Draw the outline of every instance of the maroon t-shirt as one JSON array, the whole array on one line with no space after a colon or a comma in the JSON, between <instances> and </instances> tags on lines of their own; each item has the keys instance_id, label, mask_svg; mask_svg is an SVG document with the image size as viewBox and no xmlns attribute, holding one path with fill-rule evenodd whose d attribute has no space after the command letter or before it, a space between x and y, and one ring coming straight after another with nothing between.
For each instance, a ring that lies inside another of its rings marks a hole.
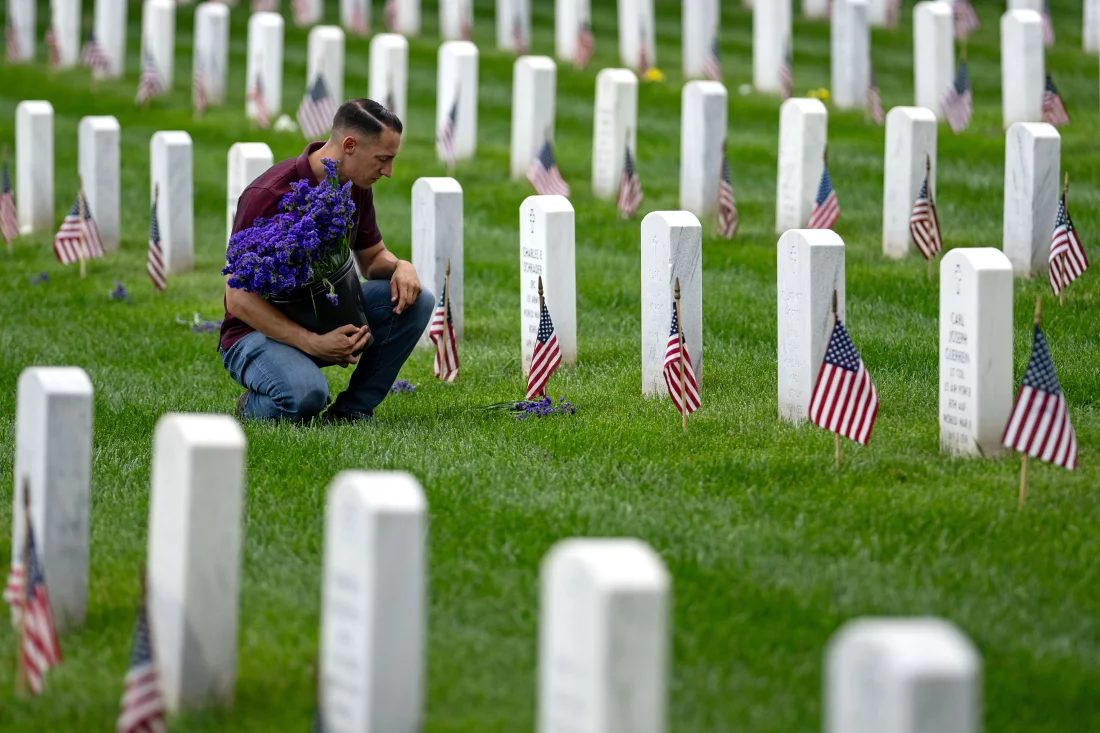
<instances>
[{"instance_id":1,"label":"maroon t-shirt","mask_svg":"<svg viewBox=\"0 0 1100 733\"><path fill-rule=\"evenodd\" d=\"M291 190L291 184L304 179L312 186L319 184L309 164L309 155L323 146L324 142L313 142L308 145L300 156L277 163L249 185L240 196L232 231L234 234L251 226L255 219L261 217L270 218L277 214L280 199ZM361 250L370 248L383 240L377 225L372 189L365 190L353 185L351 189L353 200L356 206L356 230L351 243L351 250ZM220 333L219 348L227 350L241 338L255 329L229 313L227 306Z\"/></svg>"}]
</instances>

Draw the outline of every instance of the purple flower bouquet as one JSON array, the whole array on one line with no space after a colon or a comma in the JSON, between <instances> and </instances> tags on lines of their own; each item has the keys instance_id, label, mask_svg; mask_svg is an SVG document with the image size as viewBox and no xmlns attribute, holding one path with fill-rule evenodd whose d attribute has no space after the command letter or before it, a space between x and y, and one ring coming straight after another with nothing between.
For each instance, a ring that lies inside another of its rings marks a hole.
<instances>
[{"instance_id":1,"label":"purple flower bouquet","mask_svg":"<svg viewBox=\"0 0 1100 733\"><path fill-rule=\"evenodd\" d=\"M316 333L325 333L346 324L361 326L367 323L361 300L359 280L350 251L350 238L354 229L356 208L351 195L351 182L340 185L337 175L338 162L324 158L325 180L313 188L304 180L293 183L291 191L280 200L278 213L271 219L257 218L250 227L235 234L230 239L223 274L230 275L228 285L262 296L299 324Z\"/></svg>"}]
</instances>

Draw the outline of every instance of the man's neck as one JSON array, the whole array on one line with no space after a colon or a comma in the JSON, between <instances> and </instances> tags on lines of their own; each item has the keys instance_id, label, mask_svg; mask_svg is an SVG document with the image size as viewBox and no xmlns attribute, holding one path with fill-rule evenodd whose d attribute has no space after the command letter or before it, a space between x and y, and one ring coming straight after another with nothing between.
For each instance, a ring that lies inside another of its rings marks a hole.
<instances>
[{"instance_id":1,"label":"man's neck","mask_svg":"<svg viewBox=\"0 0 1100 733\"><path fill-rule=\"evenodd\" d=\"M325 180L326 174L322 161L325 159L340 160L340 155L341 151L328 140L323 146L309 155L309 163L315 179L320 182ZM345 182L342 175L341 183Z\"/></svg>"}]
</instances>

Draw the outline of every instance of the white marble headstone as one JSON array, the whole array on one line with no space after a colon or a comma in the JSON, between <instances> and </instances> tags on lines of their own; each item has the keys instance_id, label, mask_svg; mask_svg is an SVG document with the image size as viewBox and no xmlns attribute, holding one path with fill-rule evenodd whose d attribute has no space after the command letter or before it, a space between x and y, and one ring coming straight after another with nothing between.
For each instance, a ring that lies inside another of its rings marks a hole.
<instances>
[{"instance_id":1,"label":"white marble headstone","mask_svg":"<svg viewBox=\"0 0 1100 733\"><path fill-rule=\"evenodd\" d=\"M1013 405L1013 275L1011 261L997 248L952 248L940 261L939 392L940 447L942 452L990 457L1004 451L1001 438Z\"/></svg>"},{"instance_id":2,"label":"white marble headstone","mask_svg":"<svg viewBox=\"0 0 1100 733\"><path fill-rule=\"evenodd\" d=\"M497 48L501 50L524 54L529 50L531 43L531 11L530 0L496 0L495 24Z\"/></svg>"},{"instance_id":3,"label":"white marble headstone","mask_svg":"<svg viewBox=\"0 0 1100 733\"><path fill-rule=\"evenodd\" d=\"M626 733L666 733L670 647L670 578L662 560L644 541L628 538L601 539L566 539L555 544L543 559L540 571L539 674L538 733Z\"/></svg>"},{"instance_id":4,"label":"white marble headstone","mask_svg":"<svg viewBox=\"0 0 1100 733\"><path fill-rule=\"evenodd\" d=\"M785 54L789 51L793 54L792 36L791 0L771 0L755 5L753 9L753 85L758 92L780 93L781 89L781 70Z\"/></svg>"},{"instance_id":5,"label":"white marble headstone","mask_svg":"<svg viewBox=\"0 0 1100 733\"><path fill-rule=\"evenodd\" d=\"M58 68L70 68L76 65L80 59L82 22L81 3L77 0L51 0L51 21L58 52Z\"/></svg>"},{"instance_id":6,"label":"white marble headstone","mask_svg":"<svg viewBox=\"0 0 1100 733\"><path fill-rule=\"evenodd\" d=\"M834 290L837 296L839 318L845 319L845 246L841 237L831 230L811 230L795 229L786 232L778 241L777 250L778 340L778 406L781 419L798 422L807 418L813 386L819 373L833 325L832 304Z\"/></svg>"},{"instance_id":7,"label":"white marble headstone","mask_svg":"<svg viewBox=\"0 0 1100 733\"><path fill-rule=\"evenodd\" d=\"M310 89L318 75L323 76L325 85L337 108L345 101L344 88L345 33L339 26L315 26L309 31L307 43L307 63L306 88Z\"/></svg>"},{"instance_id":8,"label":"white marble headstone","mask_svg":"<svg viewBox=\"0 0 1100 733\"><path fill-rule=\"evenodd\" d=\"M35 57L37 37L36 20L36 0L7 0L5 23L9 23L18 44L17 48L12 50L5 46L5 54L11 53L19 62L33 62Z\"/></svg>"},{"instance_id":9,"label":"white marble headstone","mask_svg":"<svg viewBox=\"0 0 1100 733\"><path fill-rule=\"evenodd\" d=\"M54 221L53 213L54 201L54 110L49 101L24 101L16 104L15 149L15 188L21 234L52 230Z\"/></svg>"},{"instance_id":10,"label":"white marble headstone","mask_svg":"<svg viewBox=\"0 0 1100 733\"><path fill-rule=\"evenodd\" d=\"M836 4L837 0L802 0L802 9L804 17L811 19L828 19L830 16L830 7Z\"/></svg>"},{"instance_id":11,"label":"white marble headstone","mask_svg":"<svg viewBox=\"0 0 1100 733\"><path fill-rule=\"evenodd\" d=\"M687 211L650 212L643 220L641 225L642 393L648 396L668 396L663 376L664 357L670 334L675 282L679 279L681 294L681 326L697 383L702 387L703 347L702 338L702 227L695 215Z\"/></svg>"},{"instance_id":12,"label":"white marble headstone","mask_svg":"<svg viewBox=\"0 0 1100 733\"><path fill-rule=\"evenodd\" d=\"M235 143L229 148L227 166L228 173L227 182L227 221L226 244L231 236L239 199L249 184L269 169L274 164L272 151L266 143Z\"/></svg>"},{"instance_id":13,"label":"white marble headstone","mask_svg":"<svg viewBox=\"0 0 1100 733\"><path fill-rule=\"evenodd\" d=\"M147 568L148 610L153 649L158 666L162 696L169 711L232 704L237 670L239 596L246 441L240 426L228 415L168 414L158 419L154 437L150 493Z\"/></svg>"},{"instance_id":14,"label":"white marble headstone","mask_svg":"<svg viewBox=\"0 0 1100 733\"><path fill-rule=\"evenodd\" d=\"M720 35L721 22L719 0L684 0L682 7L682 40L683 72L685 79L704 77L705 59L711 54L715 41Z\"/></svg>"},{"instance_id":15,"label":"white marble headstone","mask_svg":"<svg viewBox=\"0 0 1100 733\"><path fill-rule=\"evenodd\" d=\"M1083 15L1083 28L1082 32L1083 48L1086 53L1100 53L1100 0L1084 0Z\"/></svg>"},{"instance_id":16,"label":"white marble headstone","mask_svg":"<svg viewBox=\"0 0 1100 733\"><path fill-rule=\"evenodd\" d=\"M406 131L411 127L407 118L408 41L403 35L392 33L376 34L370 41L369 85L369 94L370 98L386 106L391 98L393 106L392 110L402 121Z\"/></svg>"},{"instance_id":17,"label":"white marble headstone","mask_svg":"<svg viewBox=\"0 0 1100 733\"><path fill-rule=\"evenodd\" d=\"M884 171L883 228L883 252L887 257L904 258L912 248L909 220L925 176L926 162L930 156L932 169L931 174L932 191L935 195L937 159L937 119L929 109L914 107L894 107L886 116Z\"/></svg>"},{"instance_id":18,"label":"white marble headstone","mask_svg":"<svg viewBox=\"0 0 1100 733\"><path fill-rule=\"evenodd\" d=\"M1044 4L1044 0L1008 0L1007 5L1007 11L1024 10L1031 10L1037 12L1042 12Z\"/></svg>"},{"instance_id":19,"label":"white marble headstone","mask_svg":"<svg viewBox=\"0 0 1100 733\"><path fill-rule=\"evenodd\" d=\"M479 51L474 43L467 41L446 41L439 48L436 91L437 100L436 131L440 129L458 97L454 137L455 159L460 160L473 158L477 149L479 70ZM442 154L437 150L440 160L444 160Z\"/></svg>"},{"instance_id":20,"label":"white marble headstone","mask_svg":"<svg viewBox=\"0 0 1100 733\"><path fill-rule=\"evenodd\" d=\"M1017 276L1028 277L1047 273L1050 244L1056 218L1061 185L1060 170L1061 137L1054 127L1045 123L1017 123L1009 128L1006 137L1003 250L1011 262Z\"/></svg>"},{"instance_id":21,"label":"white marble headstone","mask_svg":"<svg viewBox=\"0 0 1100 733\"><path fill-rule=\"evenodd\" d=\"M445 41L469 41L474 27L474 15L473 0L439 0L439 25L441 38Z\"/></svg>"},{"instance_id":22,"label":"white marble headstone","mask_svg":"<svg viewBox=\"0 0 1100 733\"><path fill-rule=\"evenodd\" d=\"M870 58L870 31L867 0L832 0L831 46L831 56L832 102L839 109L865 109L871 69Z\"/></svg>"},{"instance_id":23,"label":"white marble headstone","mask_svg":"<svg viewBox=\"0 0 1100 733\"><path fill-rule=\"evenodd\" d=\"M822 174L827 137L828 113L823 103L815 99L791 98L782 104L780 112L780 135L779 139L776 230L779 235L788 230L801 228L808 225Z\"/></svg>"},{"instance_id":24,"label":"white marble headstone","mask_svg":"<svg viewBox=\"0 0 1100 733\"><path fill-rule=\"evenodd\" d=\"M261 81L263 96L269 117L273 119L282 112L282 87L284 32L284 21L278 13L270 12L256 12L249 15L245 83L246 115L250 120L255 118L255 106L250 93L258 77Z\"/></svg>"},{"instance_id":25,"label":"white marble headstone","mask_svg":"<svg viewBox=\"0 0 1100 733\"><path fill-rule=\"evenodd\" d=\"M1018 122L1041 122L1045 84L1045 51L1043 43L1043 27L1041 15L1033 10L1014 10L1003 14L1001 21L1001 49L1003 122L1005 129Z\"/></svg>"},{"instance_id":26,"label":"white marble headstone","mask_svg":"<svg viewBox=\"0 0 1100 733\"><path fill-rule=\"evenodd\" d=\"M621 65L639 72L643 71L643 57L647 67L657 67L656 48L656 29L653 8L653 0L617 0L620 61Z\"/></svg>"},{"instance_id":27,"label":"white marble headstone","mask_svg":"<svg viewBox=\"0 0 1100 733\"><path fill-rule=\"evenodd\" d=\"M951 623L937 618L864 618L848 622L831 638L826 653L824 720L824 733L981 733L981 658L971 641Z\"/></svg>"},{"instance_id":28,"label":"white marble headstone","mask_svg":"<svg viewBox=\"0 0 1100 733\"><path fill-rule=\"evenodd\" d=\"M144 59L150 58L156 67L163 89L170 92L174 85L175 18L176 4L173 0L145 0L142 7L142 35L140 63L144 64Z\"/></svg>"},{"instance_id":29,"label":"white marble headstone","mask_svg":"<svg viewBox=\"0 0 1100 733\"><path fill-rule=\"evenodd\" d=\"M194 254L194 239L192 139L185 131L158 131L152 137L150 143L150 203L153 199L155 188L159 183L158 218L165 271L169 275L192 270Z\"/></svg>"},{"instance_id":30,"label":"white marble headstone","mask_svg":"<svg viewBox=\"0 0 1100 733\"><path fill-rule=\"evenodd\" d=\"M580 30L585 22L591 22L591 7L590 0L555 0L555 56L560 61L571 62L576 48Z\"/></svg>"},{"instance_id":31,"label":"white marble headstone","mask_svg":"<svg viewBox=\"0 0 1100 733\"><path fill-rule=\"evenodd\" d=\"M395 26L392 31L407 37L414 37L420 34L420 25L421 5L420 0L393 0L395 9Z\"/></svg>"},{"instance_id":32,"label":"white marble headstone","mask_svg":"<svg viewBox=\"0 0 1100 733\"><path fill-rule=\"evenodd\" d=\"M513 76L511 141L510 152L510 174L512 179L523 178L546 138L553 139L554 129L556 85L556 64L551 58L544 56L525 56L515 60Z\"/></svg>"},{"instance_id":33,"label":"white marble headstone","mask_svg":"<svg viewBox=\"0 0 1100 733\"><path fill-rule=\"evenodd\" d=\"M721 83L710 81L690 81L682 88L680 183L680 208L703 218L716 213L719 178L722 172L721 163L727 131L727 90Z\"/></svg>"},{"instance_id":34,"label":"white marble headstone","mask_svg":"<svg viewBox=\"0 0 1100 733\"><path fill-rule=\"evenodd\" d=\"M111 116L89 116L81 119L78 129L79 146L78 165L89 207L94 217L102 246L106 252L116 252L119 246L120 186L120 127L116 118Z\"/></svg>"},{"instance_id":35,"label":"white marble headstone","mask_svg":"<svg viewBox=\"0 0 1100 733\"><path fill-rule=\"evenodd\" d=\"M349 33L356 36L364 36L369 35L371 28L372 6L372 0L340 0L340 18L342 27Z\"/></svg>"},{"instance_id":36,"label":"white marble headstone","mask_svg":"<svg viewBox=\"0 0 1100 733\"><path fill-rule=\"evenodd\" d=\"M575 253L575 215L573 207L565 197L554 195L543 196L535 195L525 199L520 208L521 320L522 360L522 374L526 380L529 372L540 319L538 285L539 276L543 278L545 302L556 331L563 364L575 364L577 359L577 327Z\"/></svg>"},{"instance_id":37,"label":"white marble headstone","mask_svg":"<svg viewBox=\"0 0 1100 733\"><path fill-rule=\"evenodd\" d=\"M326 500L323 572L320 683L319 695L326 731L341 733L420 731L423 721L427 617L427 504L421 485L409 474L397 472L342 471L333 480Z\"/></svg>"},{"instance_id":38,"label":"white marble headstone","mask_svg":"<svg viewBox=\"0 0 1100 733\"><path fill-rule=\"evenodd\" d=\"M412 189L412 214L411 239L412 263L421 281L438 299L443 290L448 260L451 266L449 297L456 339L461 340L464 332L463 243L463 190L457 179L446 177L423 177L416 180ZM421 339L421 345L430 344L426 330Z\"/></svg>"},{"instance_id":39,"label":"white marble headstone","mask_svg":"<svg viewBox=\"0 0 1100 733\"><path fill-rule=\"evenodd\" d=\"M111 63L109 70L94 70L94 75L98 78L123 76L125 69L125 51L127 35L127 24L128 4L127 0L97 0L94 4L94 22L93 31L95 39Z\"/></svg>"},{"instance_id":40,"label":"white marble headstone","mask_svg":"<svg viewBox=\"0 0 1100 733\"><path fill-rule=\"evenodd\" d=\"M617 195L624 165L625 151L628 145L633 156L637 159L637 101L638 81L634 72L628 69L603 69L597 73L593 137L593 153L592 186L596 197L609 198Z\"/></svg>"},{"instance_id":41,"label":"white marble headstone","mask_svg":"<svg viewBox=\"0 0 1100 733\"><path fill-rule=\"evenodd\" d=\"M229 21L229 8L224 2L212 1L199 3L195 8L194 28L193 73L201 69L205 79L207 102L211 105L220 105L225 101L226 82L228 67Z\"/></svg>"},{"instance_id":42,"label":"white marble headstone","mask_svg":"<svg viewBox=\"0 0 1100 733\"><path fill-rule=\"evenodd\" d=\"M941 97L954 80L955 72L954 25L953 9L950 3L939 1L925 1L917 3L914 9L914 68L915 106L932 110L940 120L945 119L940 102Z\"/></svg>"},{"instance_id":43,"label":"white marble headstone","mask_svg":"<svg viewBox=\"0 0 1100 733\"><path fill-rule=\"evenodd\" d=\"M58 631L80 627L84 623L88 592L90 485L93 432L93 387L86 373L78 367L27 367L19 376L16 400L13 517L11 540L12 564L22 563L25 538L24 481L30 488L30 507L37 552L48 584L51 608Z\"/></svg>"}]
</instances>

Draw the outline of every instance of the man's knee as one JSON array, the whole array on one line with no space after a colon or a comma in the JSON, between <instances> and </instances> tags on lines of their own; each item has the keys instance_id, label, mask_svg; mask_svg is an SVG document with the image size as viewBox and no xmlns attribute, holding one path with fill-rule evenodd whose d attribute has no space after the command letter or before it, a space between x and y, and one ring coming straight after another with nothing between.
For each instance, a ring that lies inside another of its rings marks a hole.
<instances>
[{"instance_id":1,"label":"man's knee","mask_svg":"<svg viewBox=\"0 0 1100 733\"><path fill-rule=\"evenodd\" d=\"M417 325L420 326L420 331L427 327L435 308L436 303L436 299L434 295L430 290L424 289L419 296L411 310L411 314Z\"/></svg>"},{"instance_id":2,"label":"man's knee","mask_svg":"<svg viewBox=\"0 0 1100 733\"><path fill-rule=\"evenodd\" d=\"M285 392L277 396L274 400L281 413L283 419L294 421L308 420L320 414L325 408L329 401L329 390L327 382L319 369L316 374L291 385Z\"/></svg>"}]
</instances>

